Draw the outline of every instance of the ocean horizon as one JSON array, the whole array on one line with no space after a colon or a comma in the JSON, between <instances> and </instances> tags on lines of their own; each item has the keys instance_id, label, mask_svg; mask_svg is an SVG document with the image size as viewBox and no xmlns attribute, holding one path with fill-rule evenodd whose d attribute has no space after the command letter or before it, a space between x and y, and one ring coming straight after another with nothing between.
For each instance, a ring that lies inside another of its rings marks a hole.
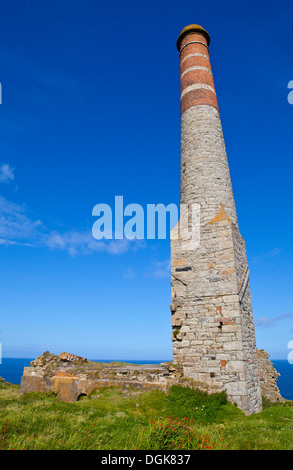
<instances>
[{"instance_id":1,"label":"ocean horizon","mask_svg":"<svg viewBox=\"0 0 293 470\"><path fill-rule=\"evenodd\" d=\"M31 362L36 358L2 358L2 363L0 363L0 377L13 384L20 385L24 367L29 367ZM293 400L293 364L290 364L287 359L281 360L271 360L277 372L281 374L277 383L282 397L288 400ZM154 360L125 360L117 359L117 361L122 362L138 364L157 364L171 361L170 359ZM115 359L108 360L104 359L89 359L93 361L109 363L115 361Z\"/></svg>"}]
</instances>

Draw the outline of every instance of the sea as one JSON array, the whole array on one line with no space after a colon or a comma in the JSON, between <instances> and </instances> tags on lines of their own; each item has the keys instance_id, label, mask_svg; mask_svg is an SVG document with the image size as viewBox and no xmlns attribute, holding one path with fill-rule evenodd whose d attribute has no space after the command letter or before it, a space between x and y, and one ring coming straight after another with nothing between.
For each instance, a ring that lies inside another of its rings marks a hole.
<instances>
[{"instance_id":1,"label":"sea","mask_svg":"<svg viewBox=\"0 0 293 470\"><path fill-rule=\"evenodd\" d=\"M0 363L0 377L2 377L8 382L15 384L20 384L24 367L29 367L31 362L35 358L2 358L2 363ZM277 383L282 397L288 400L293 400L293 364L291 364L286 360L272 360L271 361L277 371L281 374ZM152 361L124 360L119 360L120 362L124 362L140 364L158 364L167 361L165 360ZM108 363L113 361L101 359L96 362L104 362Z\"/></svg>"}]
</instances>

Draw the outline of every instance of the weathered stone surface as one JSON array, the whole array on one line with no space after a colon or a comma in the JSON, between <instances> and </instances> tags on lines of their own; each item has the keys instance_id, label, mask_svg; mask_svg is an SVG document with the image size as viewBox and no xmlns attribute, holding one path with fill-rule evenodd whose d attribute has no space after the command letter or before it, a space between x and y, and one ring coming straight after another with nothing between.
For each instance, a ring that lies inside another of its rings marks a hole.
<instances>
[{"instance_id":1,"label":"weathered stone surface","mask_svg":"<svg viewBox=\"0 0 293 470\"><path fill-rule=\"evenodd\" d=\"M200 389L209 393L221 391L214 383L207 384L191 379L182 378L182 369L177 364L166 362L168 363L140 365L115 362L109 363L99 363L91 361L73 364L66 361L57 362L59 357L47 352L31 363L31 367L24 368L20 389L21 394L38 391L47 392L53 391L60 400L69 402L78 400L80 396L87 395L96 389L113 386L126 387L130 387L143 390L154 389L159 389L167 392L171 385L182 385ZM44 364L42 367L38 364Z\"/></svg>"},{"instance_id":2,"label":"weathered stone surface","mask_svg":"<svg viewBox=\"0 0 293 470\"><path fill-rule=\"evenodd\" d=\"M96 388L112 386L131 386L135 388L152 389L158 388L166 391L171 384L175 383L178 378L182 375L178 368L170 363L139 365L116 362L108 363L100 363L91 361L69 354L57 356L46 351L42 356L31 362L31 366L25 368L21 379L20 392L22 394L34 391L48 392L53 390L62 401L76 401L80 395L87 395ZM75 360L68 360L69 356Z\"/></svg>"},{"instance_id":3,"label":"weathered stone surface","mask_svg":"<svg viewBox=\"0 0 293 470\"><path fill-rule=\"evenodd\" d=\"M87 362L87 359L83 357L72 354L66 352L62 352L59 356L60 359L64 361L73 362Z\"/></svg>"},{"instance_id":4,"label":"weathered stone surface","mask_svg":"<svg viewBox=\"0 0 293 470\"><path fill-rule=\"evenodd\" d=\"M59 356L52 354L48 351L45 351L41 356L37 358L33 361L30 364L31 367L44 367L48 365L52 366L53 364L57 366L61 363L61 360Z\"/></svg>"},{"instance_id":5,"label":"weathered stone surface","mask_svg":"<svg viewBox=\"0 0 293 470\"><path fill-rule=\"evenodd\" d=\"M261 394L271 402L285 402L285 399L281 395L277 383L278 378L280 375L274 367L272 362L269 359L269 355L266 351L262 350L258 350L257 352L259 368L260 384L261 390Z\"/></svg>"}]
</instances>

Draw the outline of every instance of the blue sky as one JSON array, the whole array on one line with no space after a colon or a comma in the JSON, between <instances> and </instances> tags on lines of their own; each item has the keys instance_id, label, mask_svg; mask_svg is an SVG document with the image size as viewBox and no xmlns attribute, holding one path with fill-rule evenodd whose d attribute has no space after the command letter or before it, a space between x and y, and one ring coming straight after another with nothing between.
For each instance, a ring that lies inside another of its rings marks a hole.
<instances>
[{"instance_id":1,"label":"blue sky","mask_svg":"<svg viewBox=\"0 0 293 470\"><path fill-rule=\"evenodd\" d=\"M292 2L231 1L209 2L150 0L146 3L138 1L45 0L40 1L0 0L0 81L2 85L2 101L0 113L0 339L5 357L36 357L46 350L59 354L63 350L96 359L147 360L170 360L172 356L170 317L170 253L169 240L95 242L91 235L93 206L99 203L114 204L115 195L123 195L125 204L179 203L180 138L179 61L176 40L182 28L191 23L198 23L208 30L211 37L210 54L226 144L240 228L246 242L249 263L257 347L266 349L273 358L287 358L287 344L293 337L292 172L293 168L292 149L293 106L288 103L288 82L293 79L293 63Z\"/></svg>"}]
</instances>

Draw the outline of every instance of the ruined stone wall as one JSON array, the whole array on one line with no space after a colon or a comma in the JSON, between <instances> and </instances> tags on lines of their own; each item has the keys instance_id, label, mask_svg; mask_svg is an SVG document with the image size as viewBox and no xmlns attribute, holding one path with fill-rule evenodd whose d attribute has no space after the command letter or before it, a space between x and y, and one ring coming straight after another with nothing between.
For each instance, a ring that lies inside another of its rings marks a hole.
<instances>
[{"instance_id":1,"label":"ruined stone wall","mask_svg":"<svg viewBox=\"0 0 293 470\"><path fill-rule=\"evenodd\" d=\"M25 367L21 381L20 390L21 394L38 391L43 392L54 392L61 401L74 401L83 395L88 395L96 389L115 386L130 387L137 389L159 389L165 391L181 377L182 373L179 368L175 367L170 363L142 365L122 363L121 362L103 363L94 362L72 354L62 353L58 356L50 353L47 350L42 356L31 362L30 367Z\"/></svg>"},{"instance_id":2,"label":"ruined stone wall","mask_svg":"<svg viewBox=\"0 0 293 470\"><path fill-rule=\"evenodd\" d=\"M266 351L262 350L257 350L257 354L259 367L259 374L261 390L261 394L270 401L274 403L277 402L285 402L285 399L281 395L277 384L278 378L280 375L274 367L272 362L269 359L269 355Z\"/></svg>"}]
</instances>

